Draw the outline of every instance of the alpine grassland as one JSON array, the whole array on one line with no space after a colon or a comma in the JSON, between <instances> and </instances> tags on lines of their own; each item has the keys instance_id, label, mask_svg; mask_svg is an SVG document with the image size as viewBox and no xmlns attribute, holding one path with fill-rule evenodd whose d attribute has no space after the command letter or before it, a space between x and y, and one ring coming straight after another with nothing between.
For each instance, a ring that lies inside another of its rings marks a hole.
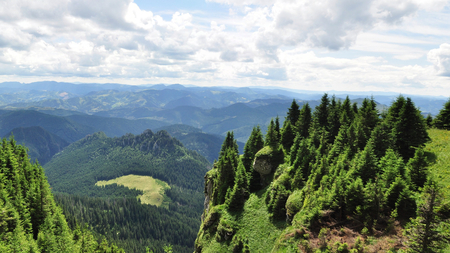
<instances>
[{"instance_id":1,"label":"alpine grassland","mask_svg":"<svg viewBox=\"0 0 450 253\"><path fill-rule=\"evenodd\" d=\"M432 141L426 145L425 150L427 152L429 163L430 164L429 169L431 173L437 180L441 185L442 188L445 193L447 201L450 201L450 131L446 130L434 129L429 129L428 133Z\"/></svg>"},{"instance_id":2,"label":"alpine grassland","mask_svg":"<svg viewBox=\"0 0 450 253\"><path fill-rule=\"evenodd\" d=\"M153 178L149 176L131 175L124 176L106 181L99 181L94 185L101 187L107 185L117 184L132 189L140 190L144 193L138 196L142 204L148 204L158 206L162 206L164 198L164 193L166 189L170 189L170 186L166 182Z\"/></svg>"}]
</instances>

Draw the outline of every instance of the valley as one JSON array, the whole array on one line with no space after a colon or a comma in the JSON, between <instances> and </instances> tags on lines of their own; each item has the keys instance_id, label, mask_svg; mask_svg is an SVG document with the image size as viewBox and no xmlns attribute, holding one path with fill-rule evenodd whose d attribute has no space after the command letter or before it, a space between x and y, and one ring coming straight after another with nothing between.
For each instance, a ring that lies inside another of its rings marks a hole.
<instances>
[{"instance_id":1,"label":"valley","mask_svg":"<svg viewBox=\"0 0 450 253\"><path fill-rule=\"evenodd\" d=\"M298 252L303 251L346 252L344 248L361 252L372 252L376 249L400 251L406 249L408 219L414 217L415 207L420 206L425 173L436 178L448 198L450 182L448 172L448 131L429 127L423 116L429 113L411 109L419 107L408 98L383 94L368 99L368 95L335 95L290 92L277 89L167 86L86 85L49 83L44 91L19 91L0 87L0 92L9 98L0 111L0 134L26 146L29 159L42 165L55 200L67 220L68 228L76 232L80 227L88 230L99 244L104 239L127 252L164 252L169 244L175 252ZM439 97L422 97L417 100L427 105L433 116L437 116L446 100ZM425 156L428 169L413 176L411 171L414 158L423 168ZM409 116L399 116L407 103L410 108ZM416 159L416 150L425 152ZM30 84L34 89L42 84ZM407 130L409 125L416 125L412 130Z\"/></svg>"}]
</instances>

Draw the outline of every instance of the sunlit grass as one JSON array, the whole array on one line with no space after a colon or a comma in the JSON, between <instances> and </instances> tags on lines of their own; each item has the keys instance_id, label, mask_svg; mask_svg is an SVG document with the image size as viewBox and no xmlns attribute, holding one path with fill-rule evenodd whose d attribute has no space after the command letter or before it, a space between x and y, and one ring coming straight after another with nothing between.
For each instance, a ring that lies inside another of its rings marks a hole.
<instances>
[{"instance_id":1,"label":"sunlit grass","mask_svg":"<svg viewBox=\"0 0 450 253\"><path fill-rule=\"evenodd\" d=\"M433 129L430 129L428 132L430 137L432 141L426 145L425 151L427 152L429 160L431 164L429 168L431 172L435 179L440 183L443 188L447 200L450 200L450 131Z\"/></svg>"},{"instance_id":2,"label":"sunlit grass","mask_svg":"<svg viewBox=\"0 0 450 253\"><path fill-rule=\"evenodd\" d=\"M114 184L121 185L128 188L141 190L145 193L139 196L141 203L153 205L157 206L161 206L163 202L164 196L164 191L171 188L166 182L147 176L130 175L126 175L118 178L107 181L99 181L94 185L98 186L102 186Z\"/></svg>"}]
</instances>

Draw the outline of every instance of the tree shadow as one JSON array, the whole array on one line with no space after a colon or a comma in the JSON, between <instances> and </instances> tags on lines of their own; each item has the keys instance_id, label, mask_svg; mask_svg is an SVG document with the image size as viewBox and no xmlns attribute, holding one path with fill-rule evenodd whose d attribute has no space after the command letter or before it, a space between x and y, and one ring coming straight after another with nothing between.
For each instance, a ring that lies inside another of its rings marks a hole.
<instances>
[{"instance_id":1,"label":"tree shadow","mask_svg":"<svg viewBox=\"0 0 450 253\"><path fill-rule=\"evenodd\" d=\"M427 163L430 165L436 163L437 159L437 158L436 154L428 151L425 151L425 155L427 160Z\"/></svg>"}]
</instances>

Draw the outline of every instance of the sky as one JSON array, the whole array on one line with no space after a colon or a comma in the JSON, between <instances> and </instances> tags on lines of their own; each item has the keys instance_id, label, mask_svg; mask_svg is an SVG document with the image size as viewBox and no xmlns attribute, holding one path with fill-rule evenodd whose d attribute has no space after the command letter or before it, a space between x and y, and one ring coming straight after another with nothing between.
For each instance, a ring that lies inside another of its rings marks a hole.
<instances>
[{"instance_id":1,"label":"sky","mask_svg":"<svg viewBox=\"0 0 450 253\"><path fill-rule=\"evenodd\" d=\"M450 96L450 0L169 0L165 1L143 0L0 0L0 82L18 81L27 83L48 80L64 82L140 84L179 84L203 86L262 86L321 91L385 91L412 94Z\"/></svg>"}]
</instances>

